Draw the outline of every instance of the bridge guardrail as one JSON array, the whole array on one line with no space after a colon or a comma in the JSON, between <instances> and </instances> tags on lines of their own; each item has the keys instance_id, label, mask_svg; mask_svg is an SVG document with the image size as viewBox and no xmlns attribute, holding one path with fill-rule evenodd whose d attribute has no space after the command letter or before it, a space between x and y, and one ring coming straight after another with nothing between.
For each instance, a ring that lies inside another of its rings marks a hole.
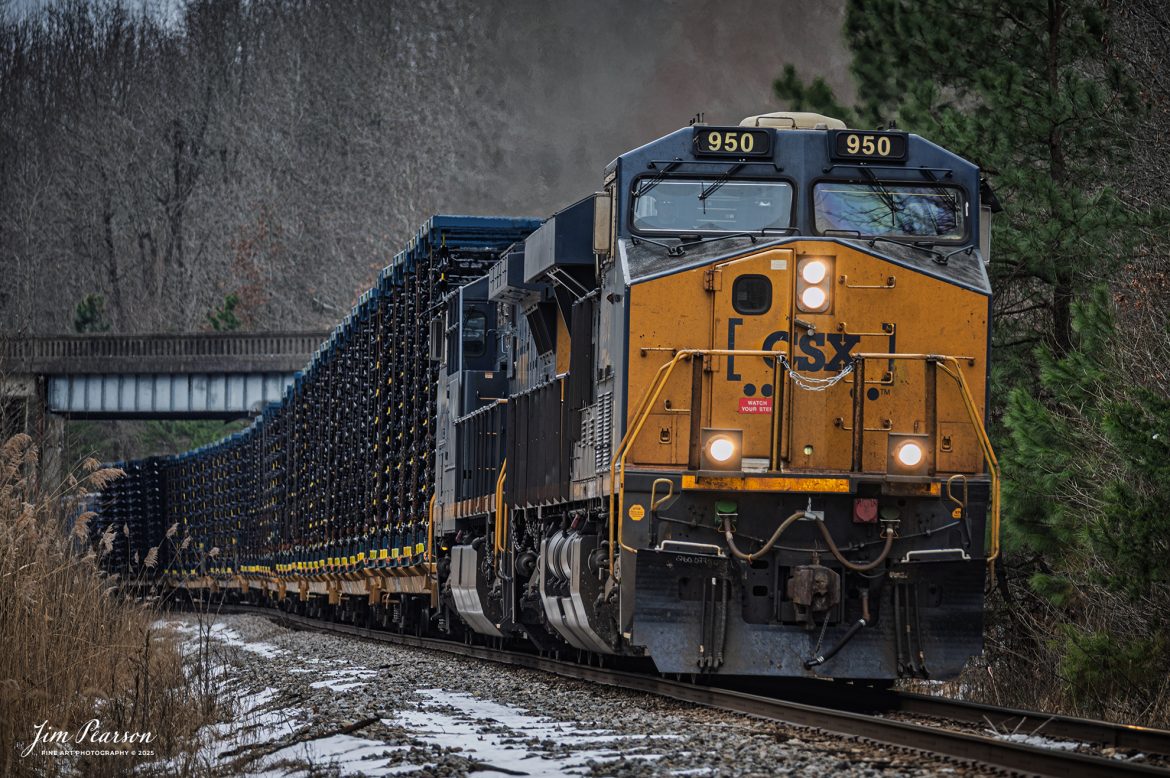
<instances>
[{"instance_id":1,"label":"bridge guardrail","mask_svg":"<svg viewBox=\"0 0 1170 778\"><path fill-rule=\"evenodd\" d=\"M329 337L329 332L291 332L287 333L214 333L126 335L75 335L17 338L0 341L0 372L19 374L52 375L203 372L231 373L236 372L295 372L306 365L317 347Z\"/></svg>"}]
</instances>

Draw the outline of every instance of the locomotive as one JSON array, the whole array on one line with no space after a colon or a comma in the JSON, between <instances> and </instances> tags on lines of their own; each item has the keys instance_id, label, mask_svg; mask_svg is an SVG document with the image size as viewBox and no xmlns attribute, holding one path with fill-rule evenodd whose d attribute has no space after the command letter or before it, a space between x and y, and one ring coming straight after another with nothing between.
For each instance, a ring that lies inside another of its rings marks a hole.
<instances>
[{"instance_id":1,"label":"locomotive","mask_svg":"<svg viewBox=\"0 0 1170 778\"><path fill-rule=\"evenodd\" d=\"M248 429L197 451L135 463L101 499L100 514L158 552L152 574L170 589L230 595L324 618L582 656L648 657L661 673L889 680L901 677L950 678L982 647L984 583L998 553L999 473L986 431L991 293L987 272L994 196L975 165L917 135L893 130L856 130L818 114L772 112L729 126L693 124L621 155L606 167L599 191L544 219L435 216L391 263L276 403L264 408Z\"/></svg>"}]
</instances>

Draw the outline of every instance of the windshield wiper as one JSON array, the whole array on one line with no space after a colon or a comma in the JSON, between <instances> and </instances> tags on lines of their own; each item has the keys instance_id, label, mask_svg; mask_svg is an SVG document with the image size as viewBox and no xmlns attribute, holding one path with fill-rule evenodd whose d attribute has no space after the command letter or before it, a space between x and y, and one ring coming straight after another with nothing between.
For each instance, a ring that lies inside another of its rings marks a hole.
<instances>
[{"instance_id":1,"label":"windshield wiper","mask_svg":"<svg viewBox=\"0 0 1170 778\"><path fill-rule=\"evenodd\" d=\"M890 210L892 219L896 216L898 212L897 204L893 194L884 186L880 183L875 173L868 168L863 168L863 171L870 180L869 187Z\"/></svg>"},{"instance_id":2,"label":"windshield wiper","mask_svg":"<svg viewBox=\"0 0 1170 778\"><path fill-rule=\"evenodd\" d=\"M765 237L772 231L785 235L796 232L796 227L786 227L784 228L763 228L757 231L748 231L718 235L689 242L680 243L678 248L682 249L732 238L738 238L745 237L750 238L753 244Z\"/></svg>"},{"instance_id":3,"label":"windshield wiper","mask_svg":"<svg viewBox=\"0 0 1170 778\"><path fill-rule=\"evenodd\" d=\"M699 194L698 199L701 202L705 201L729 181L729 179L745 166L741 163L735 164L718 177L707 187Z\"/></svg>"},{"instance_id":4,"label":"windshield wiper","mask_svg":"<svg viewBox=\"0 0 1170 778\"><path fill-rule=\"evenodd\" d=\"M668 256L676 257L684 255L688 248L733 238L739 238L748 237L754 245L760 239L765 238L772 234L788 235L797 232L797 227L787 227L783 228L763 228L757 231L748 231L718 235L691 241L683 241L679 237L680 243L672 246L663 242L639 236L632 236L631 240L636 245L641 242L645 242L665 248Z\"/></svg>"},{"instance_id":5,"label":"windshield wiper","mask_svg":"<svg viewBox=\"0 0 1170 778\"><path fill-rule=\"evenodd\" d=\"M677 158L663 167L654 177L642 182L634 194L634 198L636 199L646 194L664 180L667 175L682 163L681 159Z\"/></svg>"},{"instance_id":6,"label":"windshield wiper","mask_svg":"<svg viewBox=\"0 0 1170 778\"><path fill-rule=\"evenodd\" d=\"M631 241L634 245L638 245L643 242L658 246L667 249L667 256L682 256L685 252L684 244L680 243L674 246L663 242L640 236L631 236Z\"/></svg>"},{"instance_id":7,"label":"windshield wiper","mask_svg":"<svg viewBox=\"0 0 1170 778\"><path fill-rule=\"evenodd\" d=\"M891 220L897 223L901 214L894 194L881 183L874 172L868 168L861 168L870 180L869 187L890 210ZM957 196L952 194L944 187L938 187L934 190L955 213L958 208L958 201ZM942 258L941 264L946 264L946 259L958 252L951 252L945 255L939 254ZM924 248L932 248L922 242L918 242L913 245ZM937 218L932 214L931 219L937 226Z\"/></svg>"},{"instance_id":8,"label":"windshield wiper","mask_svg":"<svg viewBox=\"0 0 1170 778\"><path fill-rule=\"evenodd\" d=\"M936 249L934 243L925 241L906 241L883 237L874 237L867 240L870 249L880 242L909 247L928 253L936 264L947 265L950 257L960 253L972 254L974 246L964 246L945 253Z\"/></svg>"}]
</instances>

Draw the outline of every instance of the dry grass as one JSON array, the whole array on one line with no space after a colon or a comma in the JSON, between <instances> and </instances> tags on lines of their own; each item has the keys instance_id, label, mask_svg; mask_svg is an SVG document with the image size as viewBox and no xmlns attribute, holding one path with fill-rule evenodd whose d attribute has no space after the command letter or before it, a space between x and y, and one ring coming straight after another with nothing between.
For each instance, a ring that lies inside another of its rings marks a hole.
<instances>
[{"instance_id":1,"label":"dry grass","mask_svg":"<svg viewBox=\"0 0 1170 778\"><path fill-rule=\"evenodd\" d=\"M69 527L69 507L88 491L100 489L121 473L89 461L78 467L58 490L36 484L37 447L27 435L16 435L0 446L0 636L0 774L20 776L74 772L89 776L121 775L149 760L131 756L53 757L21 756L39 725L74 732L96 717L103 731L151 732L153 743L130 747L153 749L157 758L180 753L190 746L192 735L214 712L207 700L199 695L197 679L190 678L190 658L184 659L177 644L152 626L158 615L152 606L126 596L120 581L100 571L100 556L109 546L108 541L91 551L88 546L90 513L80 513ZM82 748L108 748L89 744Z\"/></svg>"}]
</instances>

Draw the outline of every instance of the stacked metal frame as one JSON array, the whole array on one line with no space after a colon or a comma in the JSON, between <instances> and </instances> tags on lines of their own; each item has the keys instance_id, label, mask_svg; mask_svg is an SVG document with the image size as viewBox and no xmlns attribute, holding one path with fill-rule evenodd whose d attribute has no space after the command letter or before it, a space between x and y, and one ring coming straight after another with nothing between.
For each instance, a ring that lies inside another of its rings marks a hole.
<instances>
[{"instance_id":1,"label":"stacked metal frame","mask_svg":"<svg viewBox=\"0 0 1170 778\"><path fill-rule=\"evenodd\" d=\"M334 577L376 568L416 568L428 560L429 505L435 489L435 442L438 366L428 358L432 319L443 314L445 298L459 287L485 275L505 250L540 225L539 220L489 217L437 216L427 222L404 251L400 252L287 388L280 403L269 404L247 429L192 452L124 464L126 476L109 487L98 502L99 524L127 528L136 545L115 542L115 552L104 555L108 569L130 569L130 562L156 547L161 564L153 569L177 579L206 578L230 579Z\"/></svg>"},{"instance_id":2,"label":"stacked metal frame","mask_svg":"<svg viewBox=\"0 0 1170 778\"><path fill-rule=\"evenodd\" d=\"M151 573L147 561L154 540L163 534L160 528L165 510L165 500L163 492L162 459L155 457L125 463L121 462L112 465L123 470L126 474L104 490L92 504L98 516L89 526L94 542L102 551L102 559L106 569L127 579L135 579Z\"/></svg>"}]
</instances>

